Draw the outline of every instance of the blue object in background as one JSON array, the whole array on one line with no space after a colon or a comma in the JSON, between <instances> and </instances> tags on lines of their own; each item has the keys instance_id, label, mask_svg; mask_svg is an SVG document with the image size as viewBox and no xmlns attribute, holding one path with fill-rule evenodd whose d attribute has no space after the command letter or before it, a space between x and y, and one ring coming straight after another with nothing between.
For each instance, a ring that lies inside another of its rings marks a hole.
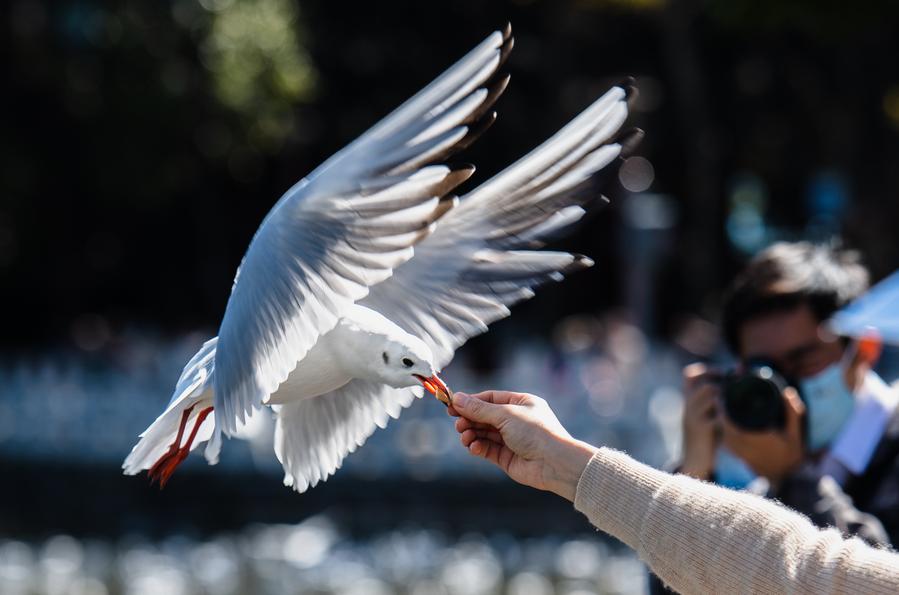
<instances>
[{"instance_id":1,"label":"blue object in background","mask_svg":"<svg viewBox=\"0 0 899 595\"><path fill-rule=\"evenodd\" d=\"M836 334L859 338L874 330L884 342L899 345L899 270L897 270L854 301L836 313L829 322L829 326Z\"/></svg>"},{"instance_id":2,"label":"blue object in background","mask_svg":"<svg viewBox=\"0 0 899 595\"><path fill-rule=\"evenodd\" d=\"M744 461L722 446L717 449L716 454L714 472L714 481L719 485L733 489L742 489L749 485L757 477Z\"/></svg>"},{"instance_id":3,"label":"blue object in background","mask_svg":"<svg viewBox=\"0 0 899 595\"><path fill-rule=\"evenodd\" d=\"M808 223L806 227L806 238L816 241L822 241L840 233L842 221L849 202L849 193L844 176L839 173L830 171L825 171L813 176L809 183L806 199L806 206L808 214Z\"/></svg>"}]
</instances>

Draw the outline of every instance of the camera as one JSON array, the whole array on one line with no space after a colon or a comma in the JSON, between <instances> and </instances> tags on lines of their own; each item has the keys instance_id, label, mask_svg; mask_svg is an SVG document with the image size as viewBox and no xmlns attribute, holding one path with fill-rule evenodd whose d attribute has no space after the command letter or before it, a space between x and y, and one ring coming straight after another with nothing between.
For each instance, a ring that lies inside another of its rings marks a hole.
<instances>
[{"instance_id":1,"label":"camera","mask_svg":"<svg viewBox=\"0 0 899 595\"><path fill-rule=\"evenodd\" d=\"M769 362L762 360L750 360L739 371L733 370L726 373L722 379L722 395L723 407L728 418L737 426L748 431L776 430L784 428L786 421L786 412L782 394L791 383Z\"/></svg>"}]
</instances>

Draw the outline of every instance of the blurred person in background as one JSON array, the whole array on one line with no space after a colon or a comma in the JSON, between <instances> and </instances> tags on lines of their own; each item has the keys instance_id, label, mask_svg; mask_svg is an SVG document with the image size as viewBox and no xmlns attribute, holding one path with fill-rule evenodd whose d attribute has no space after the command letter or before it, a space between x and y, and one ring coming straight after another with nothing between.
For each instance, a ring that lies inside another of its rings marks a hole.
<instances>
[{"instance_id":1,"label":"blurred person in background","mask_svg":"<svg viewBox=\"0 0 899 595\"><path fill-rule=\"evenodd\" d=\"M858 538L845 539L836 529L819 530L806 518L780 504L746 492L725 489L684 475L670 474L642 464L618 451L595 447L571 437L544 400L533 395L500 391L488 391L473 395L456 393L447 413L460 417L454 424L468 453L487 459L520 484L555 493L567 499L597 527L629 545L672 588L682 593L899 593L899 553L872 547Z\"/></svg>"},{"instance_id":2,"label":"blurred person in background","mask_svg":"<svg viewBox=\"0 0 899 595\"><path fill-rule=\"evenodd\" d=\"M751 475L744 478L734 454L753 474L766 479L748 486L807 515L817 526L836 526L846 535L857 535L875 545L899 544L899 418L896 407L899 395L872 370L881 345L874 339L852 340L833 336L822 323L868 288L868 273L855 253L832 246L799 242L775 244L758 254L730 285L723 302L723 331L729 348L739 361L737 369L725 375L703 364L692 364L684 369L685 397L682 458L678 471L696 478L715 481L730 487L744 487Z\"/></svg>"}]
</instances>

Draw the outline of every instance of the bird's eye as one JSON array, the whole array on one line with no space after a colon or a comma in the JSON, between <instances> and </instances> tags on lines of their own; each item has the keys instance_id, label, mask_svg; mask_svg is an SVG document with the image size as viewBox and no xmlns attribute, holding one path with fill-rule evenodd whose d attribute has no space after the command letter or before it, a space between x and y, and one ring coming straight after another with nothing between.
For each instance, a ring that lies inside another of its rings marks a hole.
<instances>
[{"instance_id":1,"label":"bird's eye","mask_svg":"<svg viewBox=\"0 0 899 595\"><path fill-rule=\"evenodd\" d=\"M403 358L402 361L403 365L408 368L413 366L414 362L409 358Z\"/></svg>"},{"instance_id":2,"label":"bird's eye","mask_svg":"<svg viewBox=\"0 0 899 595\"><path fill-rule=\"evenodd\" d=\"M389 357L386 351L384 352L382 352L382 358L385 364L388 364L389 362Z\"/></svg>"}]
</instances>

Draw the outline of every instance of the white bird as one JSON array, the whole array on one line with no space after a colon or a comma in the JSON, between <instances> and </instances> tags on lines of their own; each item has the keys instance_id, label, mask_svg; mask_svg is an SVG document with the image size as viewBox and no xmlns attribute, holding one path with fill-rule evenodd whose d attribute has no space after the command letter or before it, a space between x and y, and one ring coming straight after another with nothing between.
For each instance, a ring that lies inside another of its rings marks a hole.
<instances>
[{"instance_id":1,"label":"white bird","mask_svg":"<svg viewBox=\"0 0 899 595\"><path fill-rule=\"evenodd\" d=\"M450 192L473 173L474 167L437 164L478 137L496 119L492 107L509 80L496 73L513 46L509 26L489 37L427 87L287 191L264 219L239 267L218 336L206 342L184 368L168 407L144 433L122 466L127 475L145 470L163 486L177 465L200 443L209 440L204 454L211 465L218 461L222 433L229 437L254 409L270 405L276 412L275 452L285 471L285 483L301 493L336 472L343 459L423 392L422 385L446 402L449 391L436 374L451 361L456 348L508 314L510 305L533 296L532 287L593 264L588 258L563 252L537 251L541 240L580 219L588 205L603 200L597 189L598 173L640 138L640 130L616 137L627 115L630 81L611 89L539 148L459 200Z\"/></svg>"}]
</instances>

